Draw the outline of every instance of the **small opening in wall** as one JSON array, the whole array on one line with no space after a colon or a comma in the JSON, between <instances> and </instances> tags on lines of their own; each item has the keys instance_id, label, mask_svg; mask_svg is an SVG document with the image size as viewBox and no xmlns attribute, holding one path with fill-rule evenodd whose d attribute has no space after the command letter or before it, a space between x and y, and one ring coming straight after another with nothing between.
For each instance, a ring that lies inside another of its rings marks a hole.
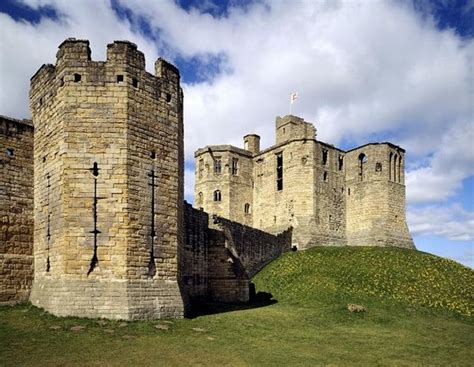
<instances>
[{"instance_id":1,"label":"small opening in wall","mask_svg":"<svg viewBox=\"0 0 474 367\"><path fill-rule=\"evenodd\" d=\"M138 88L138 80L135 78L133 78L132 81L132 86L136 88Z\"/></svg>"},{"instance_id":2,"label":"small opening in wall","mask_svg":"<svg viewBox=\"0 0 474 367\"><path fill-rule=\"evenodd\" d=\"M338 162L338 168L340 172L343 168L343 156L341 155L339 155Z\"/></svg>"},{"instance_id":3,"label":"small opening in wall","mask_svg":"<svg viewBox=\"0 0 474 367\"><path fill-rule=\"evenodd\" d=\"M291 250L292 252L296 252L297 250L297 246L292 246Z\"/></svg>"},{"instance_id":4,"label":"small opening in wall","mask_svg":"<svg viewBox=\"0 0 474 367\"><path fill-rule=\"evenodd\" d=\"M250 212L250 204L248 203L246 203L244 207L244 210L245 214L249 214Z\"/></svg>"},{"instance_id":5,"label":"small opening in wall","mask_svg":"<svg viewBox=\"0 0 474 367\"><path fill-rule=\"evenodd\" d=\"M62 86L64 85L64 78L63 76L60 80L59 85Z\"/></svg>"},{"instance_id":6,"label":"small opening in wall","mask_svg":"<svg viewBox=\"0 0 474 367\"><path fill-rule=\"evenodd\" d=\"M328 150L324 149L322 151L322 164L325 165L327 164L328 158Z\"/></svg>"},{"instance_id":7,"label":"small opening in wall","mask_svg":"<svg viewBox=\"0 0 474 367\"><path fill-rule=\"evenodd\" d=\"M124 81L124 75L117 75L116 79L117 83L123 83Z\"/></svg>"},{"instance_id":8,"label":"small opening in wall","mask_svg":"<svg viewBox=\"0 0 474 367\"><path fill-rule=\"evenodd\" d=\"M74 82L76 82L76 83L81 81L81 75L76 73L75 75L74 73Z\"/></svg>"},{"instance_id":9,"label":"small opening in wall","mask_svg":"<svg viewBox=\"0 0 474 367\"><path fill-rule=\"evenodd\" d=\"M323 181L326 182L328 181L328 173L326 170L323 174Z\"/></svg>"},{"instance_id":10,"label":"small opening in wall","mask_svg":"<svg viewBox=\"0 0 474 367\"><path fill-rule=\"evenodd\" d=\"M220 202L221 200L222 199L220 190L215 190L214 193L214 201L216 201Z\"/></svg>"},{"instance_id":11,"label":"small opening in wall","mask_svg":"<svg viewBox=\"0 0 474 367\"><path fill-rule=\"evenodd\" d=\"M39 105L42 106L43 104L43 100L42 96L39 100Z\"/></svg>"},{"instance_id":12,"label":"small opening in wall","mask_svg":"<svg viewBox=\"0 0 474 367\"><path fill-rule=\"evenodd\" d=\"M7 148L6 151L7 156L10 157L14 157L14 149L12 148Z\"/></svg>"},{"instance_id":13,"label":"small opening in wall","mask_svg":"<svg viewBox=\"0 0 474 367\"><path fill-rule=\"evenodd\" d=\"M150 155L151 159L155 159L156 157L156 152L155 151L151 151Z\"/></svg>"},{"instance_id":14,"label":"small opening in wall","mask_svg":"<svg viewBox=\"0 0 474 367\"><path fill-rule=\"evenodd\" d=\"M172 98L171 94L170 93L166 93L165 99L167 103L170 103Z\"/></svg>"},{"instance_id":15,"label":"small opening in wall","mask_svg":"<svg viewBox=\"0 0 474 367\"><path fill-rule=\"evenodd\" d=\"M350 196L351 192L350 188L348 188L348 196Z\"/></svg>"},{"instance_id":16,"label":"small opening in wall","mask_svg":"<svg viewBox=\"0 0 474 367\"><path fill-rule=\"evenodd\" d=\"M43 156L42 161L44 164L46 161L46 156Z\"/></svg>"}]
</instances>

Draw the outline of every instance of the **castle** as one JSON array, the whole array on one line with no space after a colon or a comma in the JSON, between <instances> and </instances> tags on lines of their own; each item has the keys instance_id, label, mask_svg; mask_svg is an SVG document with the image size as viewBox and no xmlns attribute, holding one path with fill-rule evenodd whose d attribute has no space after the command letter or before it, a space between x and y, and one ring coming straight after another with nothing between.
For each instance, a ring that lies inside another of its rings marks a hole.
<instances>
[{"instance_id":1,"label":"castle","mask_svg":"<svg viewBox=\"0 0 474 367\"><path fill-rule=\"evenodd\" d=\"M289 227L293 227L293 245L302 250L316 245L385 246L415 248L406 223L405 210L404 161L405 150L390 143L370 143L346 152L316 139L316 130L313 125L296 116L290 115L276 118L276 144L260 151L260 136L253 134L244 136L244 149L228 145L207 146L195 152L196 173L195 194L195 205L210 213L214 213L246 225L272 233L278 233Z\"/></svg>"},{"instance_id":2,"label":"castle","mask_svg":"<svg viewBox=\"0 0 474 367\"><path fill-rule=\"evenodd\" d=\"M0 247L0 305L30 300L33 304L59 316L99 317L125 320L182 317L201 299L228 302L247 302L250 296L249 281L262 267L295 245L302 248L318 244L352 244L413 246L406 228L404 212L403 150L390 144L368 145L352 152L343 152L316 141L313 126L293 116L277 119L277 145L260 153L257 135L246 136L246 150L227 146L210 147L197 152L196 205L212 213L193 208L183 198L183 96L178 69L161 58L155 62L155 75L146 72L144 56L132 42L118 41L108 45L106 62L92 61L88 40L67 39L60 45L55 65L43 65L31 79L30 102L33 122L0 117L0 141L3 153L0 160L2 191L0 197L1 240ZM316 182L323 171L324 181ZM369 159L361 159L363 151Z\"/></svg>"}]
</instances>

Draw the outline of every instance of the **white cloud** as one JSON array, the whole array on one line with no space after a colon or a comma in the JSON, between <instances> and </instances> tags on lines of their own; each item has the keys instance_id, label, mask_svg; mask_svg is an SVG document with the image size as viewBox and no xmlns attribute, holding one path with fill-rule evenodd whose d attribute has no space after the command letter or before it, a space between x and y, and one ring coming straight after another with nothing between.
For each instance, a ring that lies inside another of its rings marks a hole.
<instances>
[{"instance_id":1,"label":"white cloud","mask_svg":"<svg viewBox=\"0 0 474 367\"><path fill-rule=\"evenodd\" d=\"M474 241L474 213L467 211L459 204L445 206L429 206L421 208L409 208L407 214L407 218L411 234L414 236L428 234L441 236L450 240L467 241Z\"/></svg>"},{"instance_id":2,"label":"white cloud","mask_svg":"<svg viewBox=\"0 0 474 367\"><path fill-rule=\"evenodd\" d=\"M389 138L406 148L408 156L415 157L407 176L408 202L435 203L448 200L461 186L464 179L474 174L473 152L470 143L473 139L473 77L474 40L459 38L452 30L439 31L429 16L420 16L405 2L260 1L242 8L231 8L226 16L215 18L196 9L185 11L172 0L153 1L137 0L121 1L121 6L129 10L130 20L120 19L108 1L22 0L34 9L44 6L53 7L61 17L57 20L43 18L37 25L15 20L0 12L0 86L0 113L20 118L28 116L28 78L44 63L53 63L57 47L67 37L90 39L94 60L105 59L106 44L116 39L128 39L136 43L146 56L148 71L159 54L174 60L177 56L207 60L224 55L224 69L210 80L182 85L185 92L185 127L186 159L192 164L194 149L207 144L228 143L242 146L242 136L251 132L261 134L264 147L272 144L274 137L274 116L289 113L289 92L298 91L301 98L295 106L295 113L315 123L321 140L337 144L344 138L363 144L373 134ZM418 233L424 226L434 232L440 230L429 225L431 217L415 211L410 222ZM189 166L186 170L186 194L192 196L193 171ZM149 23L153 39L141 32L139 24L144 19ZM455 219L454 223L468 222L470 217L465 215ZM445 236L457 237L448 231Z\"/></svg>"},{"instance_id":3,"label":"white cloud","mask_svg":"<svg viewBox=\"0 0 474 367\"><path fill-rule=\"evenodd\" d=\"M4 13L0 13L0 51L1 57L0 64L0 114L21 118L29 117L28 102L29 79L39 68L44 63L55 63L55 57L59 44L69 37L89 39L91 43L92 56L93 60L105 60L107 44L119 39L126 39L138 44L140 48L146 54L148 70L151 70L158 53L156 47L152 41L131 30L130 25L116 15L108 2L88 0L76 2L61 0L26 0L22 2L34 9L46 6L56 9L60 16L58 20L42 18L38 24L32 24L25 21L16 21Z\"/></svg>"},{"instance_id":4,"label":"white cloud","mask_svg":"<svg viewBox=\"0 0 474 367\"><path fill-rule=\"evenodd\" d=\"M474 175L474 121L457 124L447 131L438 141L439 147L430 160L428 165L417 168L407 172L406 182L407 188L407 198L409 203L434 202L446 201L450 197L462 186L462 181L466 178Z\"/></svg>"}]
</instances>

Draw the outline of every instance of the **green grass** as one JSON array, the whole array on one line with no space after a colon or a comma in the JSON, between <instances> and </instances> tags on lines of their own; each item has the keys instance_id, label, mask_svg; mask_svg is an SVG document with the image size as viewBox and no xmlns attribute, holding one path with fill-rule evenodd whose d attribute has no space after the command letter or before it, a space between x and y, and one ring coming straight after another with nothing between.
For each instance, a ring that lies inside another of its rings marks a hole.
<instances>
[{"instance_id":1,"label":"green grass","mask_svg":"<svg viewBox=\"0 0 474 367\"><path fill-rule=\"evenodd\" d=\"M471 316L473 304L473 271L451 261L415 251L373 248L320 248L307 251L287 254L267 267L255 277L257 291L271 292L278 302L269 306L244 309L183 320L175 320L166 324L161 321L120 323L115 321L103 321L54 317L32 306L0 307L0 366L186 366L191 365L214 366L385 365L473 365L474 327ZM363 313L351 313L346 309L347 303L363 304L368 310ZM84 331L74 332L69 329L77 325L85 326ZM154 327L159 324L169 325L169 330L160 330ZM53 331L52 325L60 328Z\"/></svg>"}]
</instances>

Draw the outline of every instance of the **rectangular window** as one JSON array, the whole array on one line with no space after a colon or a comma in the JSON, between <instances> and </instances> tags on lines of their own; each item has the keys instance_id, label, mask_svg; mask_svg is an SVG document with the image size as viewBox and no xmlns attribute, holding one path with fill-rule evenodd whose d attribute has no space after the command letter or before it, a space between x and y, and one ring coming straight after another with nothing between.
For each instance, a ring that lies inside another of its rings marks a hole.
<instances>
[{"instance_id":1,"label":"rectangular window","mask_svg":"<svg viewBox=\"0 0 474 367\"><path fill-rule=\"evenodd\" d=\"M323 165L327 165L328 157L328 150L324 149L322 151L322 163Z\"/></svg>"},{"instance_id":2,"label":"rectangular window","mask_svg":"<svg viewBox=\"0 0 474 367\"><path fill-rule=\"evenodd\" d=\"M339 155L338 164L338 168L340 172L343 168L343 156L341 155Z\"/></svg>"},{"instance_id":3,"label":"rectangular window","mask_svg":"<svg viewBox=\"0 0 474 367\"><path fill-rule=\"evenodd\" d=\"M232 158L232 162L231 171L233 175L237 175L238 173L238 159L236 158Z\"/></svg>"},{"instance_id":4,"label":"rectangular window","mask_svg":"<svg viewBox=\"0 0 474 367\"><path fill-rule=\"evenodd\" d=\"M198 170L199 174L199 178L202 178L203 175L204 163L203 159L200 159L199 162Z\"/></svg>"},{"instance_id":5,"label":"rectangular window","mask_svg":"<svg viewBox=\"0 0 474 367\"><path fill-rule=\"evenodd\" d=\"M214 161L214 171L216 174L220 174L222 170L221 161L221 159L220 158L216 158Z\"/></svg>"},{"instance_id":6,"label":"rectangular window","mask_svg":"<svg viewBox=\"0 0 474 367\"><path fill-rule=\"evenodd\" d=\"M283 158L282 153L280 153L276 155L277 163L277 181L276 179L277 186L277 190L279 191L283 190Z\"/></svg>"}]
</instances>

